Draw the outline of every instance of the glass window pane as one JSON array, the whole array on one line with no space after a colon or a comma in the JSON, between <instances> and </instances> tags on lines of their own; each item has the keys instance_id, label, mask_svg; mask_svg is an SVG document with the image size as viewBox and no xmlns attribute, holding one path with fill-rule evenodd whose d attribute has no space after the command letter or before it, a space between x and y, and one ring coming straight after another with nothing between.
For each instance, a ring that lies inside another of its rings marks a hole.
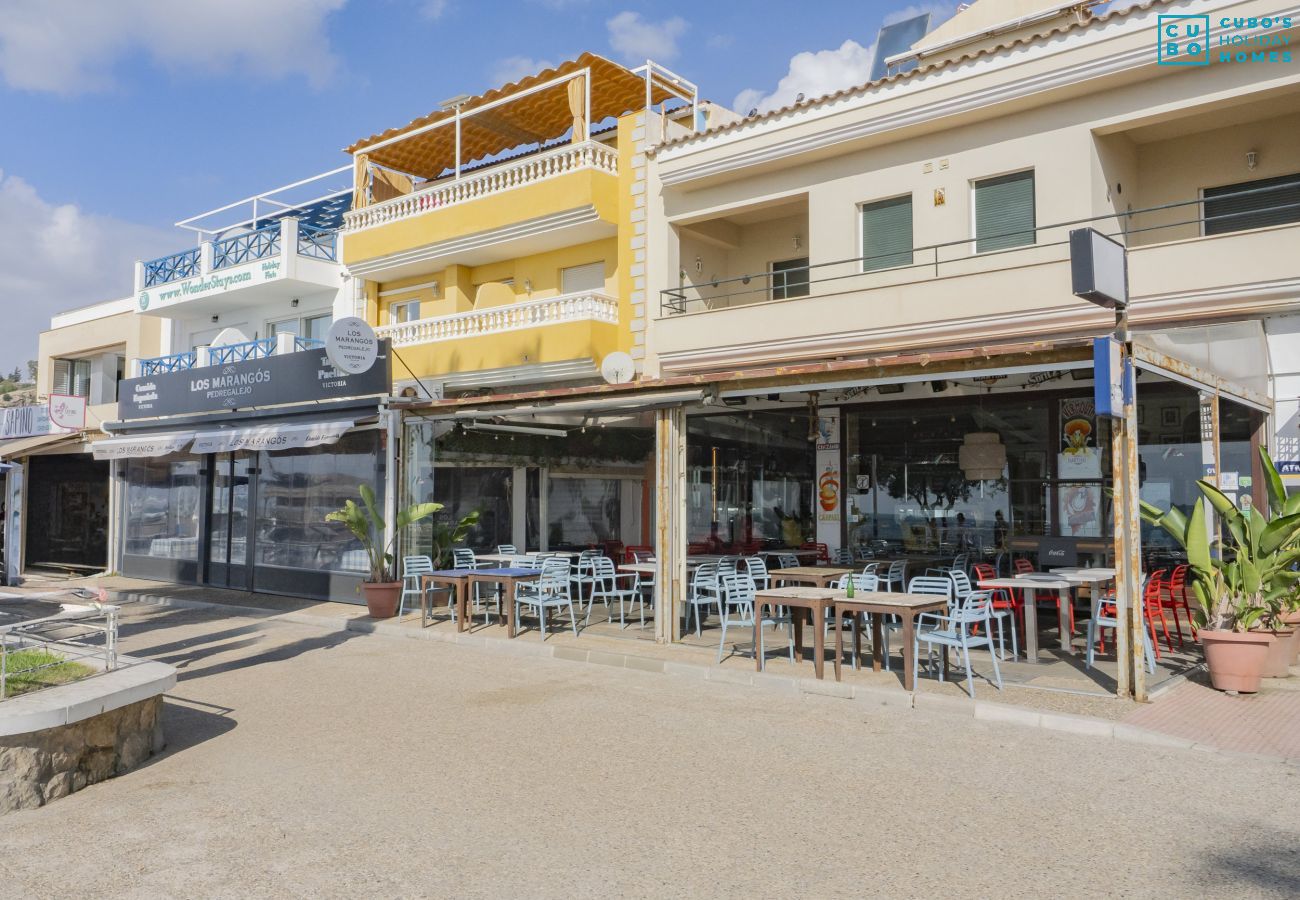
<instances>
[{"instance_id":1,"label":"glass window pane","mask_svg":"<svg viewBox=\"0 0 1300 900\"><path fill-rule=\"evenodd\" d=\"M804 257L790 260L772 263L772 299L782 299L807 296L809 292L809 259Z\"/></svg>"},{"instance_id":2,"label":"glass window pane","mask_svg":"<svg viewBox=\"0 0 1300 900\"><path fill-rule=\"evenodd\" d=\"M125 528L125 553L131 555L197 561L198 549L200 485L200 462L196 457L173 456L156 459L130 459L126 467Z\"/></svg>"},{"instance_id":3,"label":"glass window pane","mask_svg":"<svg viewBox=\"0 0 1300 900\"><path fill-rule=\"evenodd\" d=\"M552 475L548 482L548 536L550 549L582 548L608 541L619 541L621 514L620 481L615 479L559 477Z\"/></svg>"},{"instance_id":4,"label":"glass window pane","mask_svg":"<svg viewBox=\"0 0 1300 900\"><path fill-rule=\"evenodd\" d=\"M269 323L268 328L268 337L274 337L280 334L286 334L299 335L299 320L295 318L276 322Z\"/></svg>"},{"instance_id":5,"label":"glass window pane","mask_svg":"<svg viewBox=\"0 0 1300 900\"><path fill-rule=\"evenodd\" d=\"M304 337L316 340L324 340L327 333L332 322L332 316L327 314L318 316L309 317L304 320Z\"/></svg>"}]
</instances>

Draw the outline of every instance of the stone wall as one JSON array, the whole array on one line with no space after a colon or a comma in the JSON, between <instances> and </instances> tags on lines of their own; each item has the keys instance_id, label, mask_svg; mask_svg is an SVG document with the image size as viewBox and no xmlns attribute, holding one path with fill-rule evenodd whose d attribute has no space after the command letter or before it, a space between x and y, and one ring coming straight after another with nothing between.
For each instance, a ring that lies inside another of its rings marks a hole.
<instances>
[{"instance_id":1,"label":"stone wall","mask_svg":"<svg viewBox=\"0 0 1300 900\"><path fill-rule=\"evenodd\" d=\"M154 696L73 723L27 733L0 738L0 814L19 809L34 808L95 783L127 772L163 748L162 715L162 696Z\"/></svg>"}]
</instances>

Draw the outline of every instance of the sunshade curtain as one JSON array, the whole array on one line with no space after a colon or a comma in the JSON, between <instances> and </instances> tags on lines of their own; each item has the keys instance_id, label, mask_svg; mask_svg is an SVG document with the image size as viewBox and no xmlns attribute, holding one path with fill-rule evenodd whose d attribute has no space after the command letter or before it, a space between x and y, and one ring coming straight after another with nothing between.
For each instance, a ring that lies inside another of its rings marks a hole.
<instances>
[{"instance_id":1,"label":"sunshade curtain","mask_svg":"<svg viewBox=\"0 0 1300 900\"><path fill-rule=\"evenodd\" d=\"M195 438L192 451L199 454L247 450L275 450L304 448L334 443L355 424L351 419L316 423L266 425L244 428L233 428L198 433Z\"/></svg>"},{"instance_id":2,"label":"sunshade curtain","mask_svg":"<svg viewBox=\"0 0 1300 900\"><path fill-rule=\"evenodd\" d=\"M91 446L94 458L98 460L129 458L149 458L162 456L181 451L194 437L194 432L171 432L165 433L103 439L93 442Z\"/></svg>"},{"instance_id":3,"label":"sunshade curtain","mask_svg":"<svg viewBox=\"0 0 1300 900\"><path fill-rule=\"evenodd\" d=\"M567 90L569 106L573 119L571 142L578 143L586 140L585 99L586 76L579 75L568 82Z\"/></svg>"},{"instance_id":4,"label":"sunshade curtain","mask_svg":"<svg viewBox=\"0 0 1300 900\"><path fill-rule=\"evenodd\" d=\"M353 210L365 208L370 203L369 186L370 171L369 166L369 158L367 154L357 154L354 158L354 191L352 205Z\"/></svg>"}]
</instances>

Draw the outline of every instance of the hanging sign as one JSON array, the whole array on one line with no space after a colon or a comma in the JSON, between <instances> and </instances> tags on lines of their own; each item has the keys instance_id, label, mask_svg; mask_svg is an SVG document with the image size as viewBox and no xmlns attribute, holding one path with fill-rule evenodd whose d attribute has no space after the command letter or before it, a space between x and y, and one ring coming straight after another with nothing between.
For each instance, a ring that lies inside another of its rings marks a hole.
<instances>
[{"instance_id":1,"label":"hanging sign","mask_svg":"<svg viewBox=\"0 0 1300 900\"><path fill-rule=\"evenodd\" d=\"M84 430L86 417L86 398L60 394L51 394L48 401L49 419L55 426L76 430Z\"/></svg>"},{"instance_id":2,"label":"hanging sign","mask_svg":"<svg viewBox=\"0 0 1300 900\"><path fill-rule=\"evenodd\" d=\"M332 324L325 338L325 345L327 356L334 366L344 372L351 374L360 374L369 370L375 363L379 349L379 341L372 327L364 320L358 317L345 317L337 320Z\"/></svg>"}]
</instances>

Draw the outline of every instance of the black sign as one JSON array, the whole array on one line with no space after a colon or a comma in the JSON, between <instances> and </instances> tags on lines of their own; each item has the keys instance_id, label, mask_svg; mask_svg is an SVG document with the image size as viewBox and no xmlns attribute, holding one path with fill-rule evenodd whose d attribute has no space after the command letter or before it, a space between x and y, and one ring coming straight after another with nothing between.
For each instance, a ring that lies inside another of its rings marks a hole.
<instances>
[{"instance_id":1,"label":"black sign","mask_svg":"<svg viewBox=\"0 0 1300 900\"><path fill-rule=\"evenodd\" d=\"M1040 569L1071 567L1076 566L1078 561L1078 549L1075 541L1067 538L1041 538L1039 542L1038 555L1038 564Z\"/></svg>"},{"instance_id":2,"label":"black sign","mask_svg":"<svg viewBox=\"0 0 1300 900\"><path fill-rule=\"evenodd\" d=\"M126 420L388 394L392 390L389 345L381 341L379 355L373 367L364 373L349 374L334 368L323 348L124 380L119 385L119 418Z\"/></svg>"}]
</instances>

